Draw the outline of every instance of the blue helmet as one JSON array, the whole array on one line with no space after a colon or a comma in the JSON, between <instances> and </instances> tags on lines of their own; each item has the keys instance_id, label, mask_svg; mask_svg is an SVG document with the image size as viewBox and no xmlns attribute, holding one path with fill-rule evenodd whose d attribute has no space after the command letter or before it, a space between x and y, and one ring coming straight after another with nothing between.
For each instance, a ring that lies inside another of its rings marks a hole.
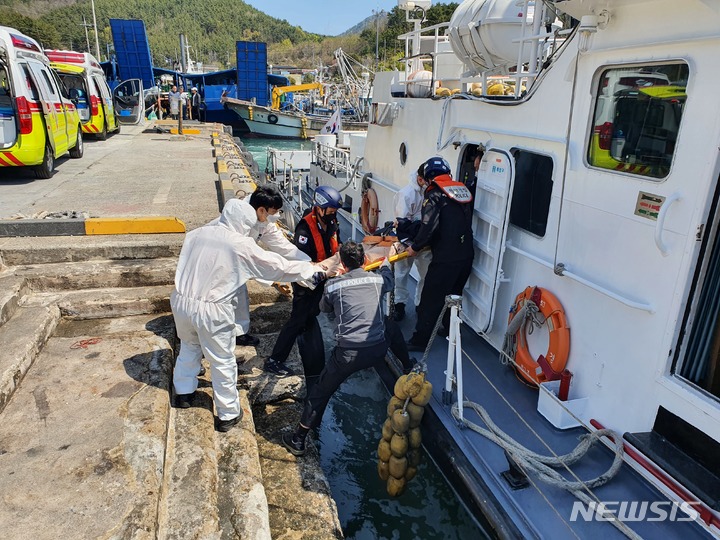
<instances>
[{"instance_id":1,"label":"blue helmet","mask_svg":"<svg viewBox=\"0 0 720 540\"><path fill-rule=\"evenodd\" d=\"M333 208L338 209L342 207L342 196L336 189L330 186L320 186L315 189L313 200L314 206L325 209L328 208Z\"/></svg>"},{"instance_id":2,"label":"blue helmet","mask_svg":"<svg viewBox=\"0 0 720 540\"><path fill-rule=\"evenodd\" d=\"M428 182L438 176L446 174L451 174L450 164L442 157L437 156L429 159L425 162L423 178Z\"/></svg>"}]
</instances>

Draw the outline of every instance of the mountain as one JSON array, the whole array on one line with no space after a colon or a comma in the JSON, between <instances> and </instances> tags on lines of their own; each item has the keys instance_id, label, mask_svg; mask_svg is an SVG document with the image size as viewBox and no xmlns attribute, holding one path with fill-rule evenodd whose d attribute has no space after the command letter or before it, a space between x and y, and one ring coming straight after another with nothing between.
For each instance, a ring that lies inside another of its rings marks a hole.
<instances>
[{"instance_id":1,"label":"mountain","mask_svg":"<svg viewBox=\"0 0 720 540\"><path fill-rule=\"evenodd\" d=\"M339 35L342 36L347 36L361 34L364 30L368 29L372 31L376 31L376 25L378 25L381 30L387 26L388 17L388 13L384 10L380 12L379 17L372 15L368 17L359 23Z\"/></svg>"},{"instance_id":2,"label":"mountain","mask_svg":"<svg viewBox=\"0 0 720 540\"><path fill-rule=\"evenodd\" d=\"M113 18L144 20L155 66L170 68L179 57L179 34L184 33L191 47L190 55L193 60L223 67L235 66L235 41L262 41L268 43L268 59L271 64L315 68L320 63L327 66L334 62L333 51L339 48L365 65L373 65L378 44L381 68L395 69L405 50L396 37L410 29L404 12L395 7L388 12L381 11L379 19L372 15L339 36L331 37L309 33L283 20L271 17L240 0L94 0L97 19L101 60L106 60L113 46L108 19ZM95 52L93 31L90 26L87 42L83 20L92 25L93 17L89 0L0 0L0 25L12 26L37 39L46 47ZM425 26L448 21L458 3L435 4L427 10Z\"/></svg>"},{"instance_id":3,"label":"mountain","mask_svg":"<svg viewBox=\"0 0 720 540\"><path fill-rule=\"evenodd\" d=\"M141 19L145 22L155 65L170 67L179 54L179 34L184 32L192 48L190 53L193 58L215 63L234 64L235 40L264 41L270 44L320 43L322 36L309 33L282 20L271 17L240 0L95 0L101 55L105 55L112 43L109 18ZM0 24L18 27L43 41L44 46L83 50L87 48L83 19L92 24L92 12L88 0L0 0ZM90 28L90 47L94 52L92 28Z\"/></svg>"}]
</instances>

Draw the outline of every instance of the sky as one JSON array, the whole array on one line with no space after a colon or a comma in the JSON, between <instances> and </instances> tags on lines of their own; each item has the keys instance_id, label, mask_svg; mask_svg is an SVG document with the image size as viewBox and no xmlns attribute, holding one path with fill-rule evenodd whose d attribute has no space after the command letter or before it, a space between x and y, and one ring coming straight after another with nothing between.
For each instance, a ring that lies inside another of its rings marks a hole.
<instances>
[{"instance_id":1,"label":"sky","mask_svg":"<svg viewBox=\"0 0 720 540\"><path fill-rule=\"evenodd\" d=\"M378 11L383 10L388 11L397 6L397 0L243 0L248 4L270 16L286 20L291 24L311 33L334 36L342 33L354 26L372 14L374 10Z\"/></svg>"}]
</instances>

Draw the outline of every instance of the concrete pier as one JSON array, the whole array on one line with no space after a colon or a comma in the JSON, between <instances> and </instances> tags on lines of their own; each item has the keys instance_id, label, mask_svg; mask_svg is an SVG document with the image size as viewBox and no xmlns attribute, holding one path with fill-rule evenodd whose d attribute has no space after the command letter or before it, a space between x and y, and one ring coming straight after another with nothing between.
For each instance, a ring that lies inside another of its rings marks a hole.
<instances>
[{"instance_id":1,"label":"concrete pier","mask_svg":"<svg viewBox=\"0 0 720 540\"><path fill-rule=\"evenodd\" d=\"M315 451L298 460L279 445L279 435L293 426L306 388L300 376L282 380L262 372L262 365L289 310L289 300L274 289L251 282L252 332L261 336L261 346L236 348L243 421L226 434L214 431L211 381L208 374L201 378L198 397L189 410L171 408L172 368L178 344L168 300L183 234L136 234L132 235L13 237L0 238L0 439L0 524L7 539L104 538L288 538L307 539L342 538L337 512ZM178 136L143 127L129 128L103 142L87 141L85 158L60 161L56 174L49 181L0 171L0 219L76 219L83 214L93 217L175 216L192 229L216 217L223 201L256 180L240 152L231 153L232 139L214 126L203 126L199 135ZM297 369L301 366L295 349L290 360Z\"/></svg>"}]
</instances>

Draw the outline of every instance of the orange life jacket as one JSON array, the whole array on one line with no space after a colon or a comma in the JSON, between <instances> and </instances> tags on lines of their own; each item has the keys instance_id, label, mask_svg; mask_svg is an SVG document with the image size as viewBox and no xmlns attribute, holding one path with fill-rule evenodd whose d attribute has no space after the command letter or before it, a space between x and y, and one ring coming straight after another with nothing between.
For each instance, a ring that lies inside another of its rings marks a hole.
<instances>
[{"instance_id":1,"label":"orange life jacket","mask_svg":"<svg viewBox=\"0 0 720 540\"><path fill-rule=\"evenodd\" d=\"M315 212L313 210L302 219L308 224L316 250L318 260L313 262L320 262L333 255L339 250L339 244L337 238L337 234L333 234L329 241L330 245L331 253L329 254L326 253L325 246Z\"/></svg>"},{"instance_id":2,"label":"orange life jacket","mask_svg":"<svg viewBox=\"0 0 720 540\"><path fill-rule=\"evenodd\" d=\"M463 183L452 180L451 175L439 175L433 179L430 187L434 184L450 198L460 203L467 203L472 202L473 198L471 192Z\"/></svg>"}]
</instances>

